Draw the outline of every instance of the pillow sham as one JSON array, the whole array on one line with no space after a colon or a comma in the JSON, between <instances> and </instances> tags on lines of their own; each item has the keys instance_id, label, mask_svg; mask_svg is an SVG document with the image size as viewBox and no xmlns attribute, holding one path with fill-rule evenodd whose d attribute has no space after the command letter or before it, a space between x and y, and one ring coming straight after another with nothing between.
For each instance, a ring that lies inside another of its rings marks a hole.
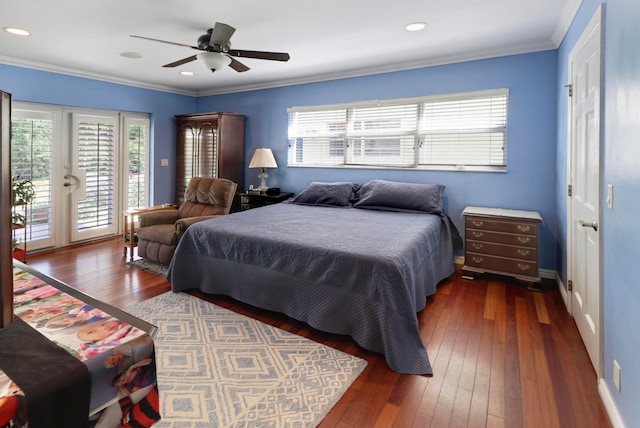
<instances>
[{"instance_id":1,"label":"pillow sham","mask_svg":"<svg viewBox=\"0 0 640 428\"><path fill-rule=\"evenodd\" d=\"M351 205L354 195L354 191L359 187L357 184L348 182L312 182L309 186L293 199L292 203L307 205L330 206L337 206L342 207Z\"/></svg>"},{"instance_id":2,"label":"pillow sham","mask_svg":"<svg viewBox=\"0 0 640 428\"><path fill-rule=\"evenodd\" d=\"M358 191L359 200L352 205L357 208L407 212L417 212L435 214L439 215L443 213L443 198L445 186L438 184L412 183L398 182L381 180L376 179L363 184Z\"/></svg>"}]
</instances>

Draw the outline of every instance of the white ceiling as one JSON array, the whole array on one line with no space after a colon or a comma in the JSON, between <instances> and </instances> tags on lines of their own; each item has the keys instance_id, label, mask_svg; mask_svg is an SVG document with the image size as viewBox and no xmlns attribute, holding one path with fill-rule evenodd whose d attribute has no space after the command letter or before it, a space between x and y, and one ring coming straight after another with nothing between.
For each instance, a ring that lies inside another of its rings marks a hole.
<instances>
[{"instance_id":1,"label":"white ceiling","mask_svg":"<svg viewBox=\"0 0 640 428\"><path fill-rule=\"evenodd\" d=\"M398 0L394 2L378 0L241 0L227 1L183 0L107 0L103 1L51 0L2 0L0 7L0 27L19 27L32 32L29 37L19 37L0 30L0 63L15 65L191 95L204 95L317 81L557 48L582 0ZM133 34L196 46L198 37L206 32L217 20L237 28L231 39L232 49L288 52L292 58L287 62L241 59L251 70L241 74L228 67L213 74L196 61L171 69L162 65L196 54L197 50L128 37ZM427 22L427 29L413 33L404 30L405 25L417 21ZM131 59L120 56L123 51L143 54L141 59ZM189 77L178 74L183 70L193 71L196 75Z\"/></svg>"}]
</instances>

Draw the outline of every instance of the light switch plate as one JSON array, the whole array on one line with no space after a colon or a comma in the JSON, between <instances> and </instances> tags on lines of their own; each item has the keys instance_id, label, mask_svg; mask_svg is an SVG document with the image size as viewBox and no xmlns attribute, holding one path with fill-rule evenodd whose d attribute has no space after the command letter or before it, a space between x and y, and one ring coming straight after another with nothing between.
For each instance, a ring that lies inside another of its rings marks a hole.
<instances>
[{"instance_id":1,"label":"light switch plate","mask_svg":"<svg viewBox=\"0 0 640 428\"><path fill-rule=\"evenodd\" d=\"M169 164L169 160L167 159L161 159L161 166L163 167L167 167Z\"/></svg>"}]
</instances>

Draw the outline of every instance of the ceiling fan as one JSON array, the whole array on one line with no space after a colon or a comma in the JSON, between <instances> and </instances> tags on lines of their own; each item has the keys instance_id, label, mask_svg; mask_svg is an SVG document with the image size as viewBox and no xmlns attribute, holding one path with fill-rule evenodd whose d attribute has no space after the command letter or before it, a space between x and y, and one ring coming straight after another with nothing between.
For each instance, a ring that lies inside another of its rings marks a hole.
<instances>
[{"instance_id":1,"label":"ceiling fan","mask_svg":"<svg viewBox=\"0 0 640 428\"><path fill-rule=\"evenodd\" d=\"M233 49L230 48L230 38L235 33L235 28L223 23L216 22L213 28L207 30L207 34L201 35L197 41L197 46L167 41L142 36L130 35L132 37L180 46L198 50L203 52L187 57L180 60L163 65L163 67L170 68L176 67L193 61L198 60L208 69L214 72L228 65L237 72L244 72L249 70L250 68L233 57L281 61L287 62L290 58L288 53L256 51Z\"/></svg>"}]
</instances>

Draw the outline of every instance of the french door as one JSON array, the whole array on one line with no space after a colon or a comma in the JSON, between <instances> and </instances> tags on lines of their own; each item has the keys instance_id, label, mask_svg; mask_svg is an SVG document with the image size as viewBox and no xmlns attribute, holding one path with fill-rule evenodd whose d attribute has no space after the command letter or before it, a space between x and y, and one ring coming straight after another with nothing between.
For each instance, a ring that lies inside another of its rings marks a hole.
<instances>
[{"instance_id":1,"label":"french door","mask_svg":"<svg viewBox=\"0 0 640 428\"><path fill-rule=\"evenodd\" d=\"M131 200L137 207L147 202L148 187L147 160L149 125L148 115L131 114L109 111L92 111L18 102L14 104L12 118L12 174L33 180L36 190L36 197L27 214L28 250L62 246L116 234L121 226L119 212L129 207Z\"/></svg>"},{"instance_id":2,"label":"french door","mask_svg":"<svg viewBox=\"0 0 640 428\"><path fill-rule=\"evenodd\" d=\"M118 116L87 115L72 113L70 162L65 165L64 186L68 192L70 229L69 239L72 243L115 234L118 229L118 191Z\"/></svg>"}]
</instances>

